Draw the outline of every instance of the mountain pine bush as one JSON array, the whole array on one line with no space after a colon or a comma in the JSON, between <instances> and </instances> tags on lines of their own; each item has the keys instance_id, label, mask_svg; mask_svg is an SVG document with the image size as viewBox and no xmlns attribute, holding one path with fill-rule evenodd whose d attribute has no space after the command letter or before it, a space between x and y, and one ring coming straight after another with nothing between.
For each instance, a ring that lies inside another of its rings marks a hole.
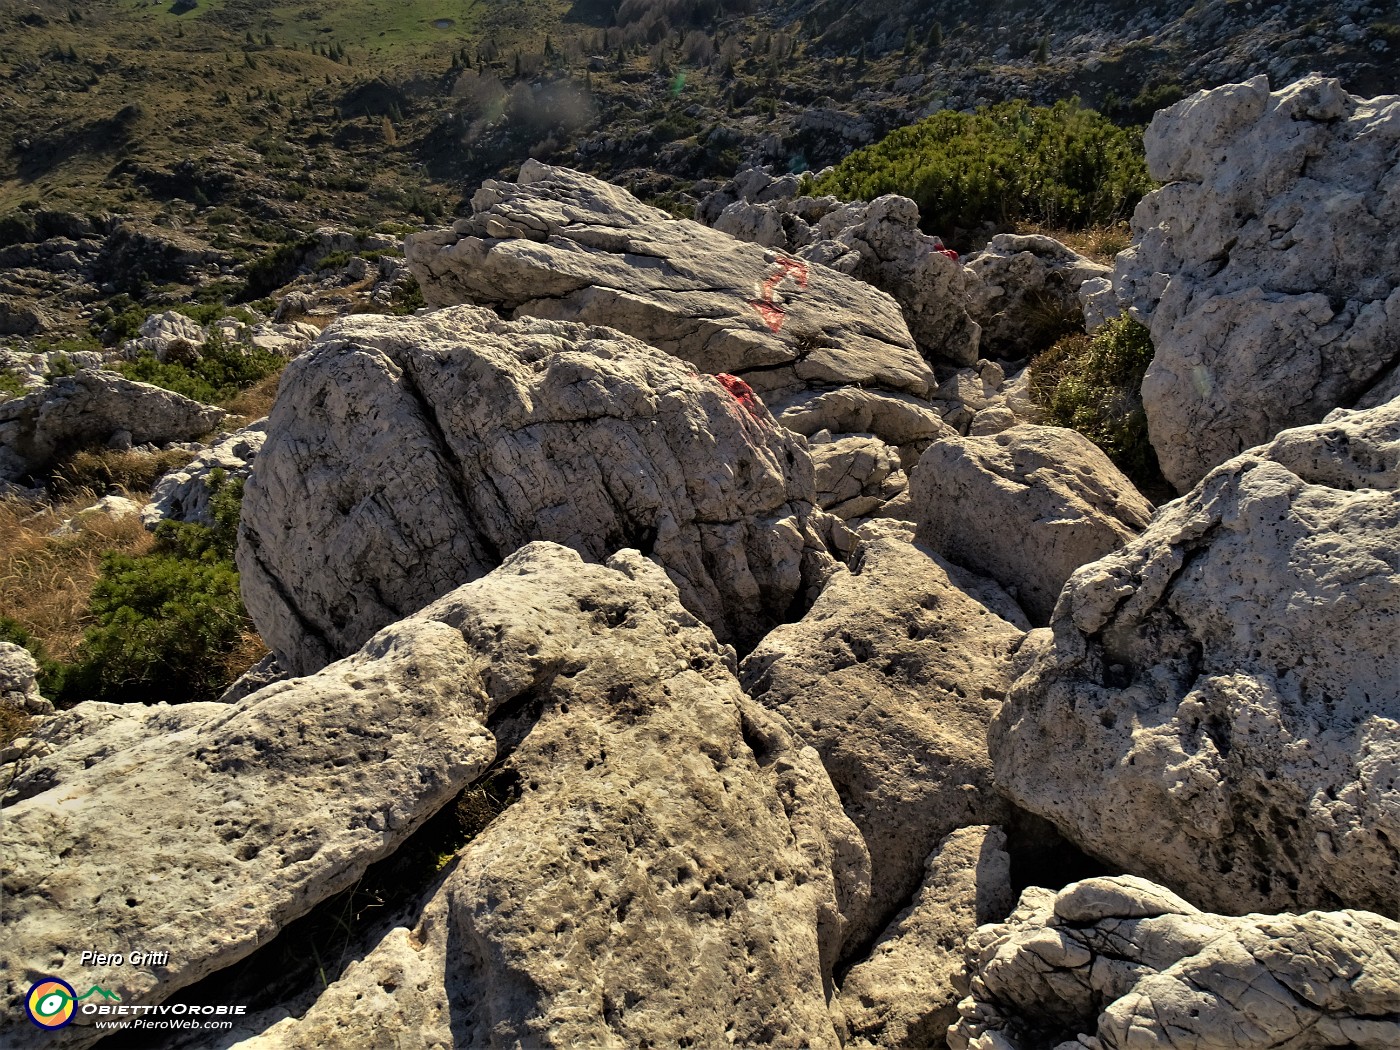
<instances>
[{"instance_id":1,"label":"mountain pine bush","mask_svg":"<svg viewBox=\"0 0 1400 1050\"><path fill-rule=\"evenodd\" d=\"M1074 101L1061 101L1050 107L1036 107L1018 99L968 113L945 111L895 131L877 143L849 155L829 173L811 183L810 192L866 201L891 192L915 199L926 230L970 230L983 223L1034 222L1061 229L1080 229L1124 218L1153 185L1147 173L1139 129L1123 129Z\"/></svg>"}]
</instances>

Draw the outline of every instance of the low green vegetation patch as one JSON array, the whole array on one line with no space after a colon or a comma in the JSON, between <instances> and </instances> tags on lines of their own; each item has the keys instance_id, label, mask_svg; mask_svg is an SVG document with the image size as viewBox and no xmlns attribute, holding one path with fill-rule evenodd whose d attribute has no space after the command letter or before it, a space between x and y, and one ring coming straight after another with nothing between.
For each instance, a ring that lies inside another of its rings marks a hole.
<instances>
[{"instance_id":1,"label":"low green vegetation patch","mask_svg":"<svg viewBox=\"0 0 1400 1050\"><path fill-rule=\"evenodd\" d=\"M1125 316L1108 322L1092 336L1080 334L1068 336L1030 361L1030 389L1033 400L1044 410L1045 422L1079 431L1091 440L1148 496L1155 499L1167 489L1149 439L1141 395L1141 382L1154 353L1147 328Z\"/></svg>"},{"instance_id":2,"label":"low green vegetation patch","mask_svg":"<svg viewBox=\"0 0 1400 1050\"><path fill-rule=\"evenodd\" d=\"M10 368L0 368L0 402L22 396L27 392L24 384L19 374Z\"/></svg>"},{"instance_id":3,"label":"low green vegetation patch","mask_svg":"<svg viewBox=\"0 0 1400 1050\"><path fill-rule=\"evenodd\" d=\"M968 113L945 111L893 132L880 142L849 155L827 174L811 183L810 192L866 200L888 193L899 193L916 200L926 230L970 230L982 224L1038 223L1057 228L1080 229L1124 218L1153 185L1147 173L1139 129L1121 129L1096 112L1069 100L1038 108L1018 99Z\"/></svg>"},{"instance_id":4,"label":"low green vegetation patch","mask_svg":"<svg viewBox=\"0 0 1400 1050\"><path fill-rule=\"evenodd\" d=\"M283 358L261 348L228 342L216 333L204 342L198 355L185 362L171 361L161 362L151 352L144 352L134 361L118 365L120 372L128 378L164 388L208 404L221 403L232 399L240 392L280 370L286 364Z\"/></svg>"},{"instance_id":5,"label":"low green vegetation patch","mask_svg":"<svg viewBox=\"0 0 1400 1050\"><path fill-rule=\"evenodd\" d=\"M173 703L216 699L242 668L230 668L230 657L253 629L239 597L239 578L233 560L243 481L228 481L216 472L211 478L214 526L166 521L157 528L155 545L149 553L136 556L112 552L103 557L101 575L93 586L89 609L93 624L85 633L74 662L66 665L47 664L44 669L45 694L65 706L88 699L112 702Z\"/></svg>"}]
</instances>

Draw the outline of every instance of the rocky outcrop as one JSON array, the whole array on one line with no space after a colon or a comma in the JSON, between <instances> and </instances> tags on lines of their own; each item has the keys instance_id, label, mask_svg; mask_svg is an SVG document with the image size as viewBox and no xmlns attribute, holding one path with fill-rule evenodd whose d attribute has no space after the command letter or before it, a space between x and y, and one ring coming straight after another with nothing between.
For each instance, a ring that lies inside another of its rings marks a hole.
<instances>
[{"instance_id":1,"label":"rocky outcrop","mask_svg":"<svg viewBox=\"0 0 1400 1050\"><path fill-rule=\"evenodd\" d=\"M1103 1050L1152 1050L1164 1046L1217 1050L1322 1050L1333 1046L1377 1050L1400 1045L1400 924L1363 910L1230 917L1202 912L1177 896L1140 878L1092 878L1059 891L1029 888L1007 923L981 928L968 946L973 971L972 995L960 1005L961 1018L947 1036L951 1049L1027 1050L1055 1045Z\"/></svg>"},{"instance_id":2,"label":"rocky outcrop","mask_svg":"<svg viewBox=\"0 0 1400 1050\"><path fill-rule=\"evenodd\" d=\"M126 342L122 347L123 356L133 360L143 352L151 353L160 361L194 359L208 336L203 326L188 316L175 311L166 311L150 315L140 326L137 337Z\"/></svg>"},{"instance_id":3,"label":"rocky outcrop","mask_svg":"<svg viewBox=\"0 0 1400 1050\"><path fill-rule=\"evenodd\" d=\"M141 512L144 524L152 530L165 519L213 525L214 519L210 502L213 484L229 484L249 478L253 463L266 437L266 420L260 420L227 436L221 441L202 452L184 467L169 472L159 479Z\"/></svg>"},{"instance_id":4,"label":"rocky outcrop","mask_svg":"<svg viewBox=\"0 0 1400 1050\"><path fill-rule=\"evenodd\" d=\"M1156 353L1142 385L1150 436L1165 477L1182 492L1223 461L1289 427L1316 422L1334 407L1352 405L1396 360L1400 340L1400 241L1393 235L1400 209L1393 183L1393 153L1400 141L1400 100L1392 95L1364 101L1347 94L1336 81L1312 76L1274 93L1263 76L1192 96L1155 116L1145 139L1150 174L1169 185L1145 198L1133 218L1135 245L1118 257L1114 278L1117 294L1150 329Z\"/></svg>"},{"instance_id":5,"label":"rocky outcrop","mask_svg":"<svg viewBox=\"0 0 1400 1050\"><path fill-rule=\"evenodd\" d=\"M162 443L196 438L212 430L227 414L222 409L208 406L167 390L126 379L113 373L84 369L75 375L56 379L48 387L0 404L0 480L18 481L43 470L63 453L85 445L106 443L115 432L126 431L134 443Z\"/></svg>"},{"instance_id":6,"label":"rocky outcrop","mask_svg":"<svg viewBox=\"0 0 1400 1050\"><path fill-rule=\"evenodd\" d=\"M879 1047L885 1050L925 1050L942 1044L948 1026L957 1019L957 1004L967 991L965 944L979 926L1005 919L1015 903L1010 884L1010 859L1005 851L1006 837L1000 829L982 826L959 829L946 837L925 861L923 883L912 903L888 929L866 959L852 968L841 985L840 1000L847 1032L845 1046L854 1050Z\"/></svg>"},{"instance_id":7,"label":"rocky outcrop","mask_svg":"<svg viewBox=\"0 0 1400 1050\"><path fill-rule=\"evenodd\" d=\"M956 563L991 576L1010 589L1035 623L1048 623L1063 584L1076 569L1119 548L1136 536L1152 517L1152 507L1096 446L1079 434L1064 428L1018 425L986 437L947 437L934 442L922 457L911 479L910 494L919 525L918 538Z\"/></svg>"},{"instance_id":8,"label":"rocky outcrop","mask_svg":"<svg viewBox=\"0 0 1400 1050\"><path fill-rule=\"evenodd\" d=\"M981 352L984 356L1019 360L1047 347L1068 331L1081 326L1080 288L1087 281L1104 279L1111 268L1091 261L1049 236L1000 234L992 238L984 249L966 258L966 268L979 279L968 283L968 314L981 328Z\"/></svg>"},{"instance_id":9,"label":"rocky outcrop","mask_svg":"<svg viewBox=\"0 0 1400 1050\"><path fill-rule=\"evenodd\" d=\"M664 571L632 551L596 567L556 544L532 544L491 574L376 635L360 652L310 677L270 686L233 705L133 708L83 704L76 719L50 719L35 737L49 736L14 779L18 799L5 810L7 907L0 916L0 967L8 999L21 995L33 973L59 973L72 983L114 988L126 1004L153 1004L268 942L287 922L354 880L495 761L520 781L522 796L461 855L414 931L396 930L358 972L387 963L420 979L376 982L373 999L340 1010L337 984L301 1031L367 1032L420 1025L425 1032L466 1032L457 1045L482 1045L505 1035L568 1046L626 1037L669 1044L688 1031L715 1042L727 1028L740 1043L774 1040L837 1046L824 995L850 914L860 909L869 883L866 855L813 754L738 690L730 652L682 608ZM142 945L155 941L179 946L165 965L85 965L78 953L93 944ZM0 1024L6 1047L47 1046L54 1037L11 1013ZM93 1029L74 1026L71 1043L90 1042Z\"/></svg>"},{"instance_id":10,"label":"rocky outcrop","mask_svg":"<svg viewBox=\"0 0 1400 1050\"><path fill-rule=\"evenodd\" d=\"M845 203L836 198L798 196L801 183L794 175L775 178L759 168L744 170L699 203L696 216L708 224L739 239L770 247L857 277L890 294L899 303L912 336L926 355L954 364L970 365L978 359L979 327L969 315L967 302L978 281L944 251L941 239L920 232L918 206L908 198L891 194L866 202Z\"/></svg>"},{"instance_id":11,"label":"rocky outcrop","mask_svg":"<svg viewBox=\"0 0 1400 1050\"><path fill-rule=\"evenodd\" d=\"M1400 614L1400 401L1379 409L1336 413L1322 424L1294 430L1213 470L1188 496L1165 506L1143 534L1120 551L1078 571L1067 584L1039 656L1014 687L990 737L999 783L1017 802L1046 817L1088 851L1221 911L1356 907L1400 917L1400 741L1395 733L1400 701L1393 650Z\"/></svg>"},{"instance_id":12,"label":"rocky outcrop","mask_svg":"<svg viewBox=\"0 0 1400 1050\"><path fill-rule=\"evenodd\" d=\"M624 546L637 546L661 561L680 588L683 603L727 641L751 647L823 578L830 561L811 525L814 477L804 441L779 427L741 381L697 375L687 364L612 330L531 318L508 322L479 307L459 307L412 318L361 316L339 322L286 370L243 505L238 556L244 600L262 636L286 669L303 674L357 648L374 632L462 582L482 575L534 538L560 541L597 560Z\"/></svg>"},{"instance_id":13,"label":"rocky outcrop","mask_svg":"<svg viewBox=\"0 0 1400 1050\"><path fill-rule=\"evenodd\" d=\"M41 695L37 682L39 668L32 655L23 647L0 640L0 705L17 711L34 714L48 713L53 710L52 704Z\"/></svg>"},{"instance_id":14,"label":"rocky outcrop","mask_svg":"<svg viewBox=\"0 0 1400 1050\"><path fill-rule=\"evenodd\" d=\"M1009 812L994 787L985 734L1009 684L1011 657L1024 632L965 592L975 590L984 597L997 587L944 564L904 539L888 536L865 541L851 560L851 570L840 569L802 621L776 628L742 664L741 677L752 698L785 717L802 739L817 749L847 812L860 829L873 861L870 908L856 918L851 936L858 943L876 935L918 888L926 857L943 837L959 827L1005 821ZM1005 594L987 599L1006 615L1020 618Z\"/></svg>"},{"instance_id":15,"label":"rocky outcrop","mask_svg":"<svg viewBox=\"0 0 1400 1050\"><path fill-rule=\"evenodd\" d=\"M419 622L449 621L481 649L479 672L498 715L497 734L521 739L501 767L520 779L522 795L463 849L408 923L390 929L300 1017L288 1019L241 1045L251 1048L387 1045L444 1046L840 1046L826 999L847 913L860 907L868 878L865 853L815 758L777 719L745 699L731 673L726 651L678 604L675 590L658 566L629 550L596 567L553 545L533 544L492 575L423 610Z\"/></svg>"},{"instance_id":16,"label":"rocky outcrop","mask_svg":"<svg viewBox=\"0 0 1400 1050\"><path fill-rule=\"evenodd\" d=\"M705 372L738 374L762 395L855 384L924 396L936 381L916 349L895 301L867 285L788 255L747 244L643 204L621 189L569 170L526 161L515 186L488 180L473 198L473 215L450 228L409 236L406 257L430 306L474 302L525 315L609 325L689 362Z\"/></svg>"},{"instance_id":17,"label":"rocky outcrop","mask_svg":"<svg viewBox=\"0 0 1400 1050\"><path fill-rule=\"evenodd\" d=\"M40 334L50 328L50 321L36 305L7 296L0 296L0 336L16 335L29 336Z\"/></svg>"}]
</instances>

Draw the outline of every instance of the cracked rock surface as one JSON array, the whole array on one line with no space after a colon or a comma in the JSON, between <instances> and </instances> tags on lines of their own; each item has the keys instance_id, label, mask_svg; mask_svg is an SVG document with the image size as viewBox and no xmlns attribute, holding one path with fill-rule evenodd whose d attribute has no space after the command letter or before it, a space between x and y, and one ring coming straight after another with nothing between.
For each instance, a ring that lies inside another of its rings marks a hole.
<instances>
[{"instance_id":1,"label":"cracked rock surface","mask_svg":"<svg viewBox=\"0 0 1400 1050\"><path fill-rule=\"evenodd\" d=\"M868 888L868 862L859 835L845 817L814 752L739 690L727 650L678 604L675 588L655 564L628 550L597 567L552 544L532 544L495 573L424 610L427 619L460 609L503 652L527 659L509 678L514 696L535 682L532 704L515 715L525 734L507 761L522 781L522 795L459 853L441 884L426 896L416 923L394 928L323 992L310 1010L240 1044L245 1050L347 1046L483 1047L778 1046L836 1049L840 1044L825 1001L848 915L860 908Z\"/></svg>"},{"instance_id":2,"label":"cracked rock surface","mask_svg":"<svg viewBox=\"0 0 1400 1050\"><path fill-rule=\"evenodd\" d=\"M944 836L960 827L1004 821L1010 811L994 787L985 734L1009 683L1012 654L1023 637L1023 628L995 613L989 605L1018 621L1014 603L991 582L946 564L896 534L863 541L848 570L840 568L802 621L775 629L741 665L741 677L751 697L784 717L819 754L848 814L860 829L872 859L870 908L856 917L851 938L857 944L876 935L919 887L926 856Z\"/></svg>"},{"instance_id":3,"label":"cracked rock surface","mask_svg":"<svg viewBox=\"0 0 1400 1050\"><path fill-rule=\"evenodd\" d=\"M414 234L407 239L407 260L431 306L479 302L514 314L609 325L690 362L703 372L739 374L766 398L811 387L840 387L853 384L925 396L937 382L917 349L895 300L869 285L827 268L749 243L645 205L621 189L579 173L530 160L523 165L516 185L488 180L472 199L473 215L450 228Z\"/></svg>"},{"instance_id":4,"label":"cracked rock surface","mask_svg":"<svg viewBox=\"0 0 1400 1050\"><path fill-rule=\"evenodd\" d=\"M1315 422L1336 407L1351 407L1400 357L1400 189L1393 157L1400 144L1400 96L1364 100L1347 94L1337 81L1312 75L1274 93L1262 77L1198 93L1155 116L1145 136L1148 170L1167 185L1142 200L1133 219L1135 245L1117 258L1113 283L1118 296L1150 329L1156 354L1142 385L1150 438L1166 478L1183 493L1219 463L1287 428Z\"/></svg>"},{"instance_id":5,"label":"cracked rock surface","mask_svg":"<svg viewBox=\"0 0 1400 1050\"><path fill-rule=\"evenodd\" d=\"M305 674L359 647L372 633L465 581L484 575L529 540L548 539L573 547L596 561L628 545L657 557L680 588L683 603L724 641L748 647L785 616L790 606L828 572L831 561L812 526L813 472L804 440L778 426L758 402L746 405L714 378L614 330L533 318L504 322L486 309L463 306L411 318L363 315L338 322L287 368L243 504L238 557L244 600L265 641L288 671Z\"/></svg>"},{"instance_id":6,"label":"cracked rock surface","mask_svg":"<svg viewBox=\"0 0 1400 1050\"><path fill-rule=\"evenodd\" d=\"M128 431L132 442L139 444L193 439L214 429L225 416L225 410L200 403L173 392L94 369L83 369L74 375L56 379L46 387L0 404L0 480L18 481L49 466L61 454L78 446L105 442L117 431Z\"/></svg>"},{"instance_id":7,"label":"cracked rock surface","mask_svg":"<svg viewBox=\"0 0 1400 1050\"><path fill-rule=\"evenodd\" d=\"M918 538L953 561L992 577L1011 589L1034 623L1048 623L1063 585L1074 570L1124 545L1146 526L1152 515L1152 506L1096 446L1080 434L1063 428L1021 424L988 436L963 438L953 435L935 441L922 456L910 482L911 500L919 522Z\"/></svg>"},{"instance_id":8,"label":"cracked rock surface","mask_svg":"<svg viewBox=\"0 0 1400 1050\"><path fill-rule=\"evenodd\" d=\"M1088 879L1059 891L1029 888L1006 923L981 928L968 944L973 986L947 1039L950 1050L1028 1050L1059 1045L1062 1050L1322 1050L1330 1047L1381 1050L1400 1045L1400 924L1375 914L1356 910L1231 917L1200 911L1174 894L1141 878L1125 877Z\"/></svg>"},{"instance_id":9,"label":"cracked rock surface","mask_svg":"<svg viewBox=\"0 0 1400 1050\"><path fill-rule=\"evenodd\" d=\"M1400 617L1400 401L1371 410L1335 412L1323 423L1290 431L1214 470L1187 496L1166 506L1139 538L1070 578L1034 663L1016 683L992 730L990 742L999 784L1020 804L1049 819L1086 850L1126 870L1159 881L1204 906L1227 912L1353 907L1400 917L1400 677L1394 652Z\"/></svg>"}]
</instances>

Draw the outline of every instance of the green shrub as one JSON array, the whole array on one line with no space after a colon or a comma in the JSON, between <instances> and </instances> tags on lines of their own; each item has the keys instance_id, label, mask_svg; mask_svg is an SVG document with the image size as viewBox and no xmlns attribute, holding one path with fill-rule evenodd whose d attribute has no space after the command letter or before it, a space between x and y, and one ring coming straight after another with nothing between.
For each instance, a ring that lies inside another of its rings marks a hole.
<instances>
[{"instance_id":1,"label":"green shrub","mask_svg":"<svg viewBox=\"0 0 1400 1050\"><path fill-rule=\"evenodd\" d=\"M1096 112L1066 100L1049 107L1034 107L1019 99L967 113L945 111L893 132L880 142L847 156L832 172L810 184L812 192L866 200L891 192L911 197L919 205L924 227L930 230L972 229L982 223L1034 222L1060 228L1079 229L1124 217L1152 186L1146 170L1139 131L1118 128Z\"/></svg>"},{"instance_id":2,"label":"green shrub","mask_svg":"<svg viewBox=\"0 0 1400 1050\"><path fill-rule=\"evenodd\" d=\"M239 596L239 576L233 561L243 481L227 482L219 471L210 473L214 526L167 521L158 526L153 553L138 557L113 553L104 556L102 574L94 586L89 610L96 622L84 635L77 660L58 673L55 697L64 705L93 699L111 702L175 703L215 699L233 681L227 658L252 628Z\"/></svg>"},{"instance_id":3,"label":"green shrub","mask_svg":"<svg viewBox=\"0 0 1400 1050\"><path fill-rule=\"evenodd\" d=\"M228 683L224 655L238 644L248 621L240 603L238 573L230 564L192 561L177 555L157 553L137 558L113 553L104 557L103 574L94 587L90 608L98 623L85 633L78 660L66 674L60 699L65 703L93 699L111 702L178 702L215 699Z\"/></svg>"},{"instance_id":4,"label":"green shrub","mask_svg":"<svg viewBox=\"0 0 1400 1050\"><path fill-rule=\"evenodd\" d=\"M341 250L329 253L317 263L317 271L323 271L329 269L340 269L349 263L351 256L350 252Z\"/></svg>"},{"instance_id":5,"label":"green shrub","mask_svg":"<svg viewBox=\"0 0 1400 1050\"><path fill-rule=\"evenodd\" d=\"M284 366L285 360L275 354L257 347L229 343L216 334L212 336L202 345L200 358L187 363L161 362L151 352L143 351L135 361L120 364L118 368L127 378L161 387L205 403L226 401Z\"/></svg>"},{"instance_id":6,"label":"green shrub","mask_svg":"<svg viewBox=\"0 0 1400 1050\"><path fill-rule=\"evenodd\" d=\"M19 374L10 368L0 368L0 402L25 395L27 390Z\"/></svg>"},{"instance_id":7,"label":"green shrub","mask_svg":"<svg viewBox=\"0 0 1400 1050\"><path fill-rule=\"evenodd\" d=\"M1091 337L1080 334L1065 337L1030 363L1030 390L1032 398L1043 409L1046 422L1076 430L1090 439L1142 490L1152 496L1163 491L1164 484L1153 449L1148 441L1146 419L1141 398L1141 382L1154 353L1147 329L1126 316L1109 322Z\"/></svg>"}]
</instances>

